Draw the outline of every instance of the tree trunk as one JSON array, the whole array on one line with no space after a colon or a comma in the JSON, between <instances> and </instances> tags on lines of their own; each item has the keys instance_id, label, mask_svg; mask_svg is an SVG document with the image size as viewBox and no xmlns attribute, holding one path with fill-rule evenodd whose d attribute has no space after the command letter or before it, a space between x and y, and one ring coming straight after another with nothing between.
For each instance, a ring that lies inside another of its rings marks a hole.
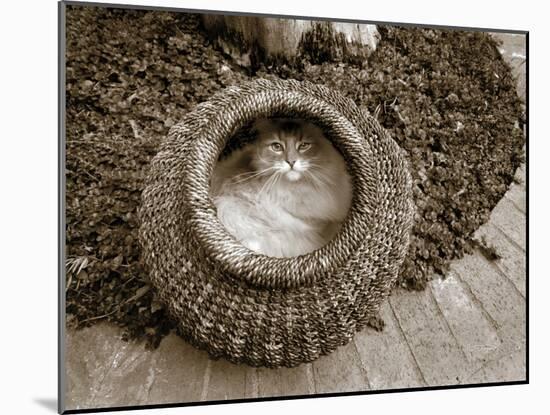
<instances>
[{"instance_id":1,"label":"tree trunk","mask_svg":"<svg viewBox=\"0 0 550 415\"><path fill-rule=\"evenodd\" d=\"M209 34L225 52L232 56L239 64L249 67L257 67L261 63L268 64L274 62L292 62L298 59L306 59L313 63L346 61L363 62L368 55L376 48L379 36L375 25L275 18L244 16L205 15L203 17L203 24Z\"/></svg>"}]
</instances>

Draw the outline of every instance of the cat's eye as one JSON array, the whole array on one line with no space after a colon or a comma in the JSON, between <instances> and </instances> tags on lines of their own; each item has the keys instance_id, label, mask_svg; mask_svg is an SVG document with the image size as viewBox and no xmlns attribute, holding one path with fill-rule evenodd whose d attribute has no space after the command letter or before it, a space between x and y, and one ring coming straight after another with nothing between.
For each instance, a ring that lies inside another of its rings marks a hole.
<instances>
[{"instance_id":1,"label":"cat's eye","mask_svg":"<svg viewBox=\"0 0 550 415\"><path fill-rule=\"evenodd\" d=\"M307 150L311 147L311 143L308 143L304 142L299 144L298 149L299 151L303 151Z\"/></svg>"},{"instance_id":2,"label":"cat's eye","mask_svg":"<svg viewBox=\"0 0 550 415\"><path fill-rule=\"evenodd\" d=\"M281 143L275 142L270 144L273 151L278 152L279 152L283 151L283 147Z\"/></svg>"}]
</instances>

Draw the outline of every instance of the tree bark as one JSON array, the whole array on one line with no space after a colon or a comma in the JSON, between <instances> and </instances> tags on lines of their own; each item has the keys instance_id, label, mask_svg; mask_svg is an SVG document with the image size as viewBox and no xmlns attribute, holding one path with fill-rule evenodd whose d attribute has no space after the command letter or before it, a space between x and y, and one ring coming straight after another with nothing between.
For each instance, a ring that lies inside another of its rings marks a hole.
<instances>
[{"instance_id":1,"label":"tree bark","mask_svg":"<svg viewBox=\"0 0 550 415\"><path fill-rule=\"evenodd\" d=\"M256 66L260 63L267 63L277 61L290 62L304 58L313 63L347 61L353 61L362 62L376 47L379 36L375 25L333 22L245 16L203 15L203 24L208 33L220 46L240 64L244 66Z\"/></svg>"}]
</instances>

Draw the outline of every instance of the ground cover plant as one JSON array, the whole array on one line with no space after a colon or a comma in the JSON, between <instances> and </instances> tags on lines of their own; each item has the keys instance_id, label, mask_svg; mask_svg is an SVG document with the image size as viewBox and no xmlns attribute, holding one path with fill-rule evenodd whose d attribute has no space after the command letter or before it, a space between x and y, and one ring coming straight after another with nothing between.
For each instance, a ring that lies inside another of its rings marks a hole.
<instances>
[{"instance_id":1,"label":"ground cover plant","mask_svg":"<svg viewBox=\"0 0 550 415\"><path fill-rule=\"evenodd\" d=\"M321 62L307 53L292 62L269 62L252 69L240 67L215 46L201 27L199 15L178 13L68 6L67 11L66 90L66 172L67 320L70 327L80 327L107 320L123 328L128 338L142 338L154 346L174 327L147 282L147 273L140 261L137 212L148 164L171 126L193 107L226 86L261 76L309 80L335 88L375 116L404 150L411 167L417 211L410 250L401 271L400 286L420 290L435 273L444 275L451 260L458 258L473 247L472 233L487 220L491 210L504 194L523 158L523 110L510 69L500 57L496 43L487 33L380 26L381 38L376 51L364 62Z\"/></svg>"}]
</instances>

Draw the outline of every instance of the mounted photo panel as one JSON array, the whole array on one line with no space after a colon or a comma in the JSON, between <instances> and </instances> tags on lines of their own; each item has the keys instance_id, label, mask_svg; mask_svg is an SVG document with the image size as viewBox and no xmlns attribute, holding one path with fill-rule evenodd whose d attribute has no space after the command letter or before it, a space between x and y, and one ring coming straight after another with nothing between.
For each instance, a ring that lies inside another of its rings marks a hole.
<instances>
[{"instance_id":1,"label":"mounted photo panel","mask_svg":"<svg viewBox=\"0 0 550 415\"><path fill-rule=\"evenodd\" d=\"M59 413L70 413L298 398L527 383L527 108L528 32L335 19L328 16L286 16L60 1L60 156L60 332Z\"/></svg>"}]
</instances>

